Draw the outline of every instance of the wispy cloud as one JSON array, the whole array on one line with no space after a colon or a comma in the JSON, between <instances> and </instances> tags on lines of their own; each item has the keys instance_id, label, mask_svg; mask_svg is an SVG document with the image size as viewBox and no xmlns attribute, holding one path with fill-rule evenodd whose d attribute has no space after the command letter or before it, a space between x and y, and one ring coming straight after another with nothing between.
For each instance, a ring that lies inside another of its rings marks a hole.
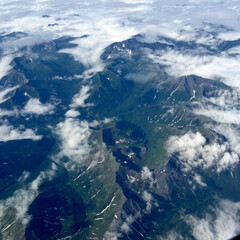
<instances>
[{"instance_id":1,"label":"wispy cloud","mask_svg":"<svg viewBox=\"0 0 240 240\"><path fill-rule=\"evenodd\" d=\"M141 216L140 212L139 212L134 215L130 214L132 215L128 215L124 218L126 219L122 222L120 229L121 232L124 233L128 234L128 233L133 231L132 226L131 226L136 220L137 219Z\"/></svg>"},{"instance_id":2,"label":"wispy cloud","mask_svg":"<svg viewBox=\"0 0 240 240\"><path fill-rule=\"evenodd\" d=\"M14 56L9 55L2 57L0 60L0 79L7 75L9 71L10 71L12 67L10 65L11 61L12 63L13 57Z\"/></svg>"},{"instance_id":3,"label":"wispy cloud","mask_svg":"<svg viewBox=\"0 0 240 240\"><path fill-rule=\"evenodd\" d=\"M6 101L11 97L11 93L16 90L19 86L17 84L17 86L6 88L0 91L0 104Z\"/></svg>"},{"instance_id":4,"label":"wispy cloud","mask_svg":"<svg viewBox=\"0 0 240 240\"><path fill-rule=\"evenodd\" d=\"M121 238L121 234L113 231L111 232L112 231L107 231L104 235L103 240L118 240L119 238L120 236Z\"/></svg>"},{"instance_id":5,"label":"wispy cloud","mask_svg":"<svg viewBox=\"0 0 240 240\"><path fill-rule=\"evenodd\" d=\"M181 236L182 235L174 230L170 230L172 231L169 231L165 237L161 237L160 235L160 240L181 240L185 239Z\"/></svg>"},{"instance_id":6,"label":"wispy cloud","mask_svg":"<svg viewBox=\"0 0 240 240\"><path fill-rule=\"evenodd\" d=\"M146 205L146 213L150 213L152 208L152 204L153 198L151 194L149 192L145 191L144 191L142 196L144 201L145 201Z\"/></svg>"},{"instance_id":7,"label":"wispy cloud","mask_svg":"<svg viewBox=\"0 0 240 240\"><path fill-rule=\"evenodd\" d=\"M0 141L7 142L5 141L16 140L27 139L31 139L35 141L39 140L43 137L41 136L36 134L32 129L18 128L14 128L13 126L6 123L3 123L0 127Z\"/></svg>"},{"instance_id":8,"label":"wispy cloud","mask_svg":"<svg viewBox=\"0 0 240 240\"><path fill-rule=\"evenodd\" d=\"M218 123L231 124L238 124L240 123L239 118L240 120L240 107L239 103L240 97L240 93L239 88L234 88L231 90L219 90L216 92L214 97L206 97L201 100L201 102L195 102L193 105L193 113L197 115L203 115L208 117Z\"/></svg>"},{"instance_id":9,"label":"wispy cloud","mask_svg":"<svg viewBox=\"0 0 240 240\"><path fill-rule=\"evenodd\" d=\"M143 167L141 174L141 179L144 181L148 181L146 180L150 181L150 187L152 187L155 182L155 180L154 180L152 172L150 171L148 167L144 166L146 167Z\"/></svg>"},{"instance_id":10,"label":"wispy cloud","mask_svg":"<svg viewBox=\"0 0 240 240\"><path fill-rule=\"evenodd\" d=\"M173 240L191 239L193 238L197 240L205 239L208 240L222 240L231 239L237 236L240 232L239 228L240 218L239 214L240 208L240 202L234 202L229 200L221 199L213 206L207 206L202 216L198 217L192 214L191 215L187 215L183 218L185 223L190 227L189 232L189 237L186 236L186 232L179 229L173 229L168 232L164 237L160 235L160 239Z\"/></svg>"},{"instance_id":11,"label":"wispy cloud","mask_svg":"<svg viewBox=\"0 0 240 240\"><path fill-rule=\"evenodd\" d=\"M38 177L31 182L25 186L15 191L12 196L6 199L0 201L0 220L1 236L7 237L11 235L13 225L18 228L20 222L24 227L28 222L30 220L30 216L27 214L28 208L33 201L38 195L38 189L41 184L46 180L50 180L54 177L57 166L53 163L50 169L45 171L41 172ZM6 216L12 208L14 210L13 214L10 218ZM14 239L14 236L9 239ZM13 221L11 222L8 221Z\"/></svg>"},{"instance_id":12,"label":"wispy cloud","mask_svg":"<svg viewBox=\"0 0 240 240\"><path fill-rule=\"evenodd\" d=\"M192 215L187 217L186 221L192 228L192 234L196 240L204 239L209 240L223 240L230 239L234 237L240 233L239 227L240 219L239 215L240 207L240 202L234 202L227 200L221 200L219 206L213 209L215 213L216 217L214 217L207 213L205 218L199 218Z\"/></svg>"},{"instance_id":13,"label":"wispy cloud","mask_svg":"<svg viewBox=\"0 0 240 240\"><path fill-rule=\"evenodd\" d=\"M1 109L0 107L0 117L6 116L9 117L14 116L18 116L20 115L25 117L31 115L42 115L53 114L56 106L55 107L55 103L47 103L43 104L38 98L30 98L23 108L22 109L20 108L15 107L11 110ZM10 92L14 91L17 88L16 87L7 89L6 90L3 94L5 96ZM10 97L6 98L5 97L3 101L7 101Z\"/></svg>"},{"instance_id":14,"label":"wispy cloud","mask_svg":"<svg viewBox=\"0 0 240 240\"><path fill-rule=\"evenodd\" d=\"M208 185L202 181L202 177L198 174L195 173L193 177L193 178L196 182L196 184L197 182L200 186L205 187Z\"/></svg>"},{"instance_id":15,"label":"wispy cloud","mask_svg":"<svg viewBox=\"0 0 240 240\"><path fill-rule=\"evenodd\" d=\"M239 124L240 122L240 111L236 109L228 110L218 109L212 106L209 106L205 107L199 106L198 111L196 108L193 112L199 115L203 115L209 117L215 121L221 123L226 123Z\"/></svg>"},{"instance_id":16,"label":"wispy cloud","mask_svg":"<svg viewBox=\"0 0 240 240\"><path fill-rule=\"evenodd\" d=\"M121 227L121 231L125 233L132 232L131 228L130 227L131 224L135 221L135 217L132 215L128 216L127 216L125 221L122 223Z\"/></svg>"}]
</instances>

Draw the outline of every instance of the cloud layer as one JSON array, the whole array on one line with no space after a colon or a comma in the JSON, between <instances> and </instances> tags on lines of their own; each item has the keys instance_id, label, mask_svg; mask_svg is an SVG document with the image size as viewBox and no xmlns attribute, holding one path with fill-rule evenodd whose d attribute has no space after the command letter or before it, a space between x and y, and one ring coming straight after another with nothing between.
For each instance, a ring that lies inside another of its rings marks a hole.
<instances>
[{"instance_id":1,"label":"cloud layer","mask_svg":"<svg viewBox=\"0 0 240 240\"><path fill-rule=\"evenodd\" d=\"M74 1L72 0L65 2L61 0L41 1L34 1L23 0L15 2L1 2L0 6L2 10L0 20L0 26L1 32L5 34L22 31L28 34L18 37L11 37L0 42L0 47L3 53L3 57L0 63L0 76L4 76L12 68L9 64L12 57L15 56L18 50L25 45L29 46L41 42L46 41L67 35L79 38L73 41L77 44L77 48L61 50L71 54L94 72L101 70L104 66L99 58L105 47L114 42L125 40L136 34L145 34L145 41L155 41L160 36L164 36L172 39L184 41L193 41L210 45L225 39L232 40L240 36L240 28L238 23L239 11L239 5L235 0L225 1L213 1L209 2L202 0L161 1L125 0ZM190 66L186 65L182 62L183 58L188 63L189 56L180 52L169 52L164 54L163 60L172 65L171 56L175 57L174 63L177 67L174 73L186 74L197 70L196 65L200 65L200 69L207 72L208 68L201 66L216 67L220 71L220 75L227 75L224 71L218 64L225 67L229 66L226 60L230 61L231 65L236 63L236 60L221 54L218 58L213 57L208 60L199 56L194 59L195 65L191 62ZM234 72L238 73L236 67ZM80 36L88 36L83 38ZM187 66L189 68L183 70Z\"/></svg>"}]
</instances>

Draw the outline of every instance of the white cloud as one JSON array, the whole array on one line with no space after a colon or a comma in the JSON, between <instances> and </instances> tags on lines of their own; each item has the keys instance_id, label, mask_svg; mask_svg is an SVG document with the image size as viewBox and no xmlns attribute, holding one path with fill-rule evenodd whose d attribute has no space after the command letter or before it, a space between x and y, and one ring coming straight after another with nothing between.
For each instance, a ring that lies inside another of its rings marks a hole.
<instances>
[{"instance_id":1,"label":"white cloud","mask_svg":"<svg viewBox=\"0 0 240 240\"><path fill-rule=\"evenodd\" d=\"M16 87L12 87L4 89L0 91L0 104L6 101L11 97L8 96L20 86L14 86Z\"/></svg>"},{"instance_id":2,"label":"white cloud","mask_svg":"<svg viewBox=\"0 0 240 240\"><path fill-rule=\"evenodd\" d=\"M180 137L174 136L170 137L167 143L167 150L169 154L178 153L181 160L191 161L194 166L194 161L197 158L198 154L198 149L205 144L206 140L198 131L195 135L193 132L190 132Z\"/></svg>"},{"instance_id":3,"label":"white cloud","mask_svg":"<svg viewBox=\"0 0 240 240\"><path fill-rule=\"evenodd\" d=\"M218 96L206 98L204 100L206 101L203 103L207 104L209 102L213 104L217 105L220 107L222 107L227 110L235 109L239 106L240 94L240 89L238 88L233 88L232 91L220 89L218 91L216 94Z\"/></svg>"},{"instance_id":4,"label":"white cloud","mask_svg":"<svg viewBox=\"0 0 240 240\"><path fill-rule=\"evenodd\" d=\"M148 179L152 181L153 180L152 173L149 169L149 168L145 166L144 168L143 166L143 169L141 173L141 177L143 180L147 180Z\"/></svg>"},{"instance_id":5,"label":"white cloud","mask_svg":"<svg viewBox=\"0 0 240 240\"><path fill-rule=\"evenodd\" d=\"M227 50L227 53L230 55L240 55L240 46L235 46L237 47L233 47Z\"/></svg>"},{"instance_id":6,"label":"white cloud","mask_svg":"<svg viewBox=\"0 0 240 240\"><path fill-rule=\"evenodd\" d=\"M30 175L30 172L26 171L24 171L21 175L18 180L18 182L23 183L27 180Z\"/></svg>"},{"instance_id":7,"label":"white cloud","mask_svg":"<svg viewBox=\"0 0 240 240\"><path fill-rule=\"evenodd\" d=\"M19 224L19 220L23 225L26 225L30 219L30 216L27 214L28 208L37 196L38 194L38 189L41 184L46 180L50 180L54 177L56 169L56 165L52 164L51 168L45 172L41 172L38 177L26 186L19 189L14 192L12 196L6 199L0 201L0 220L1 234L6 237L12 235L11 230L12 229L7 227L12 224L17 226L15 227L19 227L18 222ZM15 210L14 211L14 216L12 212L10 219L8 214L11 209ZM27 178L28 176L30 174L27 174ZM13 236L12 240L14 238L14 234Z\"/></svg>"},{"instance_id":8,"label":"white cloud","mask_svg":"<svg viewBox=\"0 0 240 240\"><path fill-rule=\"evenodd\" d=\"M196 240L204 239L209 240L223 240L230 239L234 237L240 233L239 226L240 222L240 218L239 214L240 210L240 202L234 202L227 200L221 200L221 201L218 207L214 209L216 216L216 218L207 213L205 218L200 218L193 216L188 216L186 222L192 227L192 231L193 235Z\"/></svg>"},{"instance_id":9,"label":"white cloud","mask_svg":"<svg viewBox=\"0 0 240 240\"><path fill-rule=\"evenodd\" d=\"M122 2L129 4L140 4L138 3L143 4L147 4L152 3L155 1L153 0L122 0Z\"/></svg>"},{"instance_id":10,"label":"white cloud","mask_svg":"<svg viewBox=\"0 0 240 240\"><path fill-rule=\"evenodd\" d=\"M231 32L223 32L219 34L218 33L218 37L222 39L223 40L228 41L232 40L231 41L235 40L240 39L240 34L239 32L235 32L229 31Z\"/></svg>"},{"instance_id":11,"label":"white cloud","mask_svg":"<svg viewBox=\"0 0 240 240\"><path fill-rule=\"evenodd\" d=\"M18 128L14 128L14 127L5 123L0 126L0 141L4 141L4 142L12 140L30 139L34 140L35 141L39 140L43 137L42 136L36 135L34 131L31 129Z\"/></svg>"},{"instance_id":12,"label":"white cloud","mask_svg":"<svg viewBox=\"0 0 240 240\"><path fill-rule=\"evenodd\" d=\"M203 77L213 79L219 79L221 78L224 83L231 86L240 87L239 79L240 73L239 62L240 64L240 56L230 56L226 53L222 53L218 55L212 55L206 54L202 55L197 52L194 54L187 53L176 50L166 50L157 52L148 55L154 62L162 64L166 66L166 71L169 75L177 77L181 76L194 74Z\"/></svg>"},{"instance_id":13,"label":"white cloud","mask_svg":"<svg viewBox=\"0 0 240 240\"><path fill-rule=\"evenodd\" d=\"M67 118L71 118L72 116L72 118L77 117L81 114L77 111L72 109L71 109L69 110L65 113L65 115Z\"/></svg>"},{"instance_id":14,"label":"white cloud","mask_svg":"<svg viewBox=\"0 0 240 240\"><path fill-rule=\"evenodd\" d=\"M49 103L44 104L40 102L40 100L36 98L30 98L28 102L26 104L21 112L21 113L25 115L26 114L33 114L40 115L53 114L55 106Z\"/></svg>"},{"instance_id":15,"label":"white cloud","mask_svg":"<svg viewBox=\"0 0 240 240\"><path fill-rule=\"evenodd\" d=\"M76 165L81 165L91 151L91 147L89 144L89 138L91 134L91 131L90 131L88 122L72 118L66 118L64 122L59 123L57 126L56 132L58 135L61 141L61 150L58 157L62 158L63 157L65 156L69 158L69 161L64 165L69 169L73 171Z\"/></svg>"},{"instance_id":16,"label":"white cloud","mask_svg":"<svg viewBox=\"0 0 240 240\"><path fill-rule=\"evenodd\" d=\"M217 92L217 96L209 98L204 98L202 102L197 104L197 106L193 110L194 113L198 115L203 115L209 117L214 120L217 124L207 126L214 131L220 134L226 138L224 145L228 151L225 152L221 158L219 158L219 163L222 168L225 169L230 165L239 162L240 146L240 135L238 127L236 125L240 124L239 118L240 120L239 102L240 98L239 93L239 89L233 89L232 91L226 90L221 90Z\"/></svg>"},{"instance_id":17,"label":"white cloud","mask_svg":"<svg viewBox=\"0 0 240 240\"><path fill-rule=\"evenodd\" d=\"M238 129L234 126L226 124L222 124L212 127L213 130L222 135L226 138L226 140L230 146L233 151L240 155L240 133Z\"/></svg>"},{"instance_id":18,"label":"white cloud","mask_svg":"<svg viewBox=\"0 0 240 240\"><path fill-rule=\"evenodd\" d=\"M65 115L66 117L64 121L57 124L55 131L60 141L60 152L54 157L55 161L61 161L67 169L71 171L75 170L79 166L81 166L90 155L92 150L92 146L90 141L91 131L90 127L96 127L100 125L109 123L113 119L105 119L102 121L96 121L88 122L84 120L83 121L78 119L77 116L79 116L79 112L78 112L73 109L69 109ZM94 161L92 165L96 164Z\"/></svg>"},{"instance_id":19,"label":"white cloud","mask_svg":"<svg viewBox=\"0 0 240 240\"><path fill-rule=\"evenodd\" d=\"M224 151L226 152L219 158L219 165L224 169L228 168L232 164L239 162L240 146L240 136L239 129L235 126L240 124L239 118L240 120L239 101L240 97L239 96L239 89L233 89L232 91L226 90L221 90L218 92L216 97L206 98L201 102L203 103L198 103L197 107L193 111L195 114L202 115L209 117L214 120L217 124L209 126L212 130L222 135L227 139L224 145L228 151Z\"/></svg>"},{"instance_id":20,"label":"white cloud","mask_svg":"<svg viewBox=\"0 0 240 240\"><path fill-rule=\"evenodd\" d=\"M121 234L119 233L107 231L104 235L103 240L118 240L119 238L120 236L121 238Z\"/></svg>"},{"instance_id":21,"label":"white cloud","mask_svg":"<svg viewBox=\"0 0 240 240\"><path fill-rule=\"evenodd\" d=\"M239 162L239 158L238 154L231 149L231 147L227 141L221 144L215 142L207 144L204 136L199 132L195 133L189 132L181 136L171 136L168 140L166 145L169 155L176 153L178 153L178 157L183 165L183 171L189 171L193 168L201 167L205 169L213 167L219 172L232 167Z\"/></svg>"},{"instance_id":22,"label":"white cloud","mask_svg":"<svg viewBox=\"0 0 240 240\"><path fill-rule=\"evenodd\" d=\"M38 1L19 0L21 1L1 1L0 6L1 10L0 21L0 32L10 33L16 31L24 31L29 35L19 40L8 40L0 46L6 56L0 60L0 76L7 75L10 69L11 56L23 46L28 46L66 35L77 37L84 35L90 36L72 41L77 44L77 48L61 50L73 55L75 59L82 62L88 69L84 75L88 76L104 68L104 64L100 59L100 55L109 44L118 41L122 41L138 33L145 33L148 41L156 40L158 35L162 35L178 40L190 41L191 40L214 45L217 41L207 34L197 38L195 33L196 29L202 28L206 33L217 32L219 37L223 39L225 30L219 29L216 25L206 24L206 21L215 24L224 24L235 30L226 37L230 40L236 37L240 30L240 26L236 23L239 17L239 9L238 2L233 0L227 1L190 1L186 0L178 1L174 0L170 1L120 0L112 1L108 0L96 1L90 0L76 1L72 0L66 1L58 0ZM222 77L227 84L239 86L239 56L229 56L230 52L222 53L217 56L201 56L175 51L162 52L155 60L167 64L169 73L177 75L184 75L192 73L210 77ZM235 151L228 151L230 147L228 143L221 145L217 143L206 144L206 140L200 133L189 133L183 139L180 137L170 138L170 142L177 145L168 146L169 153L179 152L181 159L184 163L186 169L196 166L202 166L207 168L216 163L219 171L226 168L238 159ZM79 113L71 109L66 114L66 119L57 125L57 133L61 141L61 150L59 157L67 157L71 160L66 168L74 169L75 164L80 164L88 155L91 149L89 139L91 133L88 122L75 119ZM31 129L16 129L8 125L3 125L1 130L5 135L5 139L18 138L33 137L36 141L38 137ZM89 93L85 85L85 90L76 95L72 103L74 108L80 106L86 106L85 102ZM123 230L128 232L132 220L130 216L123 225ZM35 102L38 107L38 112L32 113L47 112L45 106ZM38 180L30 187L35 191L38 185ZM58 23L53 27L49 27L48 23ZM43 14L48 14L50 18L42 18ZM146 179L152 179L146 171ZM5 101L7 93L0 98ZM34 112L29 105L28 110ZM187 150L186 144L190 146ZM184 139L187 141L184 146ZM220 161L216 160L221 156Z\"/></svg>"},{"instance_id":23,"label":"white cloud","mask_svg":"<svg viewBox=\"0 0 240 240\"><path fill-rule=\"evenodd\" d=\"M200 102L195 102L195 107L194 105L193 112L197 115L203 115L208 117L219 123L234 124L239 124L240 122L240 111L239 107L240 93L238 88L235 88L231 91L227 90L220 90L215 94L217 94L215 97L205 98Z\"/></svg>"},{"instance_id":24,"label":"white cloud","mask_svg":"<svg viewBox=\"0 0 240 240\"><path fill-rule=\"evenodd\" d=\"M78 94L77 94L73 97L72 102L70 106L73 108L81 107L85 107L92 106L92 104L90 103L86 104L85 102L88 98L90 94L89 93L90 87L88 86L83 86Z\"/></svg>"},{"instance_id":25,"label":"white cloud","mask_svg":"<svg viewBox=\"0 0 240 240\"><path fill-rule=\"evenodd\" d=\"M69 53L73 55L75 59L83 63L86 68L91 69L87 71L94 73L100 71L102 71L104 67L104 63L100 59L100 57L106 47L112 43L118 41L122 41L129 38L138 33L129 26L123 26L115 17L106 15L105 17L95 16L96 20L87 18L90 22L85 21L80 23L75 23L71 26L81 30L83 35L88 35L87 37L74 40L71 42L77 44L77 48L64 49L59 52ZM76 33L72 32L71 31L70 35L74 34L75 37ZM109 11L110 9L106 10Z\"/></svg>"},{"instance_id":26,"label":"white cloud","mask_svg":"<svg viewBox=\"0 0 240 240\"><path fill-rule=\"evenodd\" d=\"M0 23L1 32L9 33L13 32L22 31L28 34L20 39L11 39L7 45L5 40L0 46L9 56L25 45L30 46L34 44L66 35L77 37L87 35L89 37L73 40L78 46L75 48L62 50L71 54L94 72L98 71L104 67L104 65L99 58L104 49L111 43L125 40L138 33L145 34L148 40L151 41L161 35L169 37L178 40L194 41L202 38L201 42L214 44L214 38L210 36L213 32L217 33L220 39L236 39L240 31L240 27L236 23L239 16L239 7L236 1L232 0L228 1L197 1L183 0L179 2L174 0L166 2L153 0L149 1L141 0L115 0L117 1L103 0L96 1L90 0L76 1L70 0L66 2L61 0L39 1L30 2L26 0L11 2L1 2L0 5L1 10ZM226 36L228 31L219 25L225 25L233 30ZM199 37L200 28L205 32L203 37ZM54 27L47 25L57 23ZM42 17L42 15L49 15L49 17Z\"/></svg>"},{"instance_id":27,"label":"white cloud","mask_svg":"<svg viewBox=\"0 0 240 240\"><path fill-rule=\"evenodd\" d=\"M127 233L130 231L131 231L129 224L126 222L124 222L121 227L121 231Z\"/></svg>"},{"instance_id":28,"label":"white cloud","mask_svg":"<svg viewBox=\"0 0 240 240\"><path fill-rule=\"evenodd\" d=\"M240 111L238 110L222 110L218 109L209 106L205 108L200 108L196 109L193 111L195 114L202 115L209 117L215 121L221 123L225 123L240 124Z\"/></svg>"},{"instance_id":29,"label":"white cloud","mask_svg":"<svg viewBox=\"0 0 240 240\"><path fill-rule=\"evenodd\" d=\"M143 180L145 181L148 180L150 181L150 187L152 187L155 182L155 181L153 177L152 173L146 165L145 167L143 167L141 174L142 181Z\"/></svg>"},{"instance_id":30,"label":"white cloud","mask_svg":"<svg viewBox=\"0 0 240 240\"><path fill-rule=\"evenodd\" d=\"M0 59L0 79L7 75L12 68L13 67L9 64L12 62L13 58L13 56L9 55L5 56Z\"/></svg>"},{"instance_id":31,"label":"white cloud","mask_svg":"<svg viewBox=\"0 0 240 240\"><path fill-rule=\"evenodd\" d=\"M0 117L7 116L13 116L18 114L18 111L16 109L12 110L8 110L2 109L0 107Z\"/></svg>"},{"instance_id":32,"label":"white cloud","mask_svg":"<svg viewBox=\"0 0 240 240\"><path fill-rule=\"evenodd\" d=\"M158 76L159 78L159 74L158 69L153 69L151 65L151 68L147 69L143 69L145 70L141 72L139 69L138 73L130 73L126 75L126 78L130 80L137 81L135 82L140 82L144 83L149 81L151 80L155 80Z\"/></svg>"},{"instance_id":33,"label":"white cloud","mask_svg":"<svg viewBox=\"0 0 240 240\"><path fill-rule=\"evenodd\" d=\"M35 98L30 98L23 108L22 109L16 108L12 109L14 110L9 110L1 109L0 107L0 117L5 116L9 116L7 117L13 116L17 116L22 115L20 116L33 115L31 114L38 115L43 115L52 114L54 113L55 105L53 104L47 103L45 104L41 103L39 99ZM7 89L7 92L11 92L12 90L12 89L15 90L16 88L11 88L11 89ZM5 101L9 98L6 99L5 97L4 101Z\"/></svg>"},{"instance_id":34,"label":"white cloud","mask_svg":"<svg viewBox=\"0 0 240 240\"><path fill-rule=\"evenodd\" d=\"M178 233L174 230L172 230L168 232L166 237L164 237L164 238L160 236L160 240L183 240L184 238Z\"/></svg>"},{"instance_id":35,"label":"white cloud","mask_svg":"<svg viewBox=\"0 0 240 240\"><path fill-rule=\"evenodd\" d=\"M146 191L144 191L143 193L143 197L142 195L144 201L146 202L146 212L149 213L150 213L152 208L152 204L153 198L151 194Z\"/></svg>"},{"instance_id":36,"label":"white cloud","mask_svg":"<svg viewBox=\"0 0 240 240\"><path fill-rule=\"evenodd\" d=\"M207 186L207 184L203 182L201 176L195 173L193 177L193 178L200 186L205 187Z\"/></svg>"},{"instance_id":37,"label":"white cloud","mask_svg":"<svg viewBox=\"0 0 240 240\"><path fill-rule=\"evenodd\" d=\"M121 231L125 233L131 232L132 231L131 228L131 224L136 220L136 216L130 215L128 216L127 216L125 220L122 224L121 227Z\"/></svg>"}]
</instances>

